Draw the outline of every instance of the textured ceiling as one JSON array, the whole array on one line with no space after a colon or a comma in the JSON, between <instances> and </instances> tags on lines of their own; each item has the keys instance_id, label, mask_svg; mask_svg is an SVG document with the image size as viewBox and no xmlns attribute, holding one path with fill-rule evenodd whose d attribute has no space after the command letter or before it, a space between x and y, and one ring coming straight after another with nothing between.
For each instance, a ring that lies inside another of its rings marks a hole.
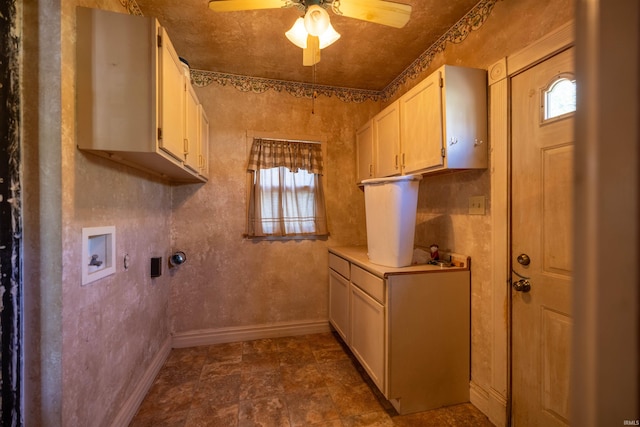
<instances>
[{"instance_id":1,"label":"textured ceiling","mask_svg":"<svg viewBox=\"0 0 640 427\"><path fill-rule=\"evenodd\" d=\"M271 79L313 83L313 67L302 66L302 50L288 41L284 34L303 13L296 8L289 8L217 13L209 10L207 0L135 0L144 16L156 17L166 29L179 55L188 60L192 69L196 69ZM410 4L413 8L410 20L404 28L399 29L336 15L330 12L332 25L342 36L336 43L322 50L320 63L316 65L315 84L381 91L472 8L479 0L398 0L399 3Z\"/></svg>"}]
</instances>

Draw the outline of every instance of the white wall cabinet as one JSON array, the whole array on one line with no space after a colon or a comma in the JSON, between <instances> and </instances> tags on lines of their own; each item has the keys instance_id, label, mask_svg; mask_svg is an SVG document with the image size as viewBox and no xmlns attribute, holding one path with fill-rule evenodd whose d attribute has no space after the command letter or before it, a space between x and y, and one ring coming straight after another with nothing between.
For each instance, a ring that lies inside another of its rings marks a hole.
<instances>
[{"instance_id":1,"label":"white wall cabinet","mask_svg":"<svg viewBox=\"0 0 640 427\"><path fill-rule=\"evenodd\" d=\"M374 176L373 143L374 133L372 120L370 120L357 130L356 135L357 157L357 182L359 183L363 180L375 177Z\"/></svg>"},{"instance_id":2,"label":"white wall cabinet","mask_svg":"<svg viewBox=\"0 0 640 427\"><path fill-rule=\"evenodd\" d=\"M444 65L426 78L375 116L372 120L374 124L374 177L384 177L402 174L428 173L449 170L482 169L488 167L486 71L481 69Z\"/></svg>"},{"instance_id":3,"label":"white wall cabinet","mask_svg":"<svg viewBox=\"0 0 640 427\"><path fill-rule=\"evenodd\" d=\"M156 107L157 112L159 133L158 140L158 145L160 149L176 158L180 162L184 160L185 154L184 135L186 116L185 112L187 107L185 94L184 69L177 53L163 28L158 26L159 38L158 52L161 64L159 100ZM101 102L98 98L95 102Z\"/></svg>"},{"instance_id":4,"label":"white wall cabinet","mask_svg":"<svg viewBox=\"0 0 640 427\"><path fill-rule=\"evenodd\" d=\"M439 168L443 166L445 157L442 142L443 129L442 122L442 92L440 71L436 71L400 98L402 153L401 164L403 173L407 174L427 169Z\"/></svg>"},{"instance_id":5,"label":"white wall cabinet","mask_svg":"<svg viewBox=\"0 0 640 427\"><path fill-rule=\"evenodd\" d=\"M183 132L184 144L184 151L185 165L196 173L200 172L201 159L200 138L200 120L199 101L192 86L186 80L183 84L184 88L184 103L185 105L183 113L184 119L184 128Z\"/></svg>"},{"instance_id":6,"label":"white wall cabinet","mask_svg":"<svg viewBox=\"0 0 640 427\"><path fill-rule=\"evenodd\" d=\"M425 265L400 268L390 268L373 264L368 261L365 248L332 248L329 255L330 271L330 283L329 320L373 381L401 415L469 401L470 353L470 272L467 267L449 269ZM348 279L336 271L337 266L349 272Z\"/></svg>"},{"instance_id":7,"label":"white wall cabinet","mask_svg":"<svg viewBox=\"0 0 640 427\"><path fill-rule=\"evenodd\" d=\"M184 69L168 36L156 19L87 8L77 7L77 47L76 102L77 144L79 148L151 173L173 182L205 182L206 178L200 172L197 154L190 158L187 146L185 132L186 110L199 104L194 94L188 107L186 94L191 82L185 82ZM195 142L199 138L196 124L195 133ZM192 117L190 111L188 118L197 117L197 108Z\"/></svg>"},{"instance_id":8,"label":"white wall cabinet","mask_svg":"<svg viewBox=\"0 0 640 427\"><path fill-rule=\"evenodd\" d=\"M198 106L199 118L199 137L198 146L200 150L199 173L203 178L207 179L209 175L209 163L208 159L209 153L209 120L201 104Z\"/></svg>"},{"instance_id":9,"label":"white wall cabinet","mask_svg":"<svg viewBox=\"0 0 640 427\"><path fill-rule=\"evenodd\" d=\"M380 177L397 175L401 174L400 163L400 103L397 101L388 106L373 118L374 130L374 177Z\"/></svg>"}]
</instances>

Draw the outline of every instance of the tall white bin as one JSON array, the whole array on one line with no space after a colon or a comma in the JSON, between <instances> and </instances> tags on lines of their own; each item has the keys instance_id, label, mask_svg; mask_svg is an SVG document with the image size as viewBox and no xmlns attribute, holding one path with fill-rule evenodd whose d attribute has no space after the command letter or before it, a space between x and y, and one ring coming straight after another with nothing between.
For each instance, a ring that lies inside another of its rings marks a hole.
<instances>
[{"instance_id":1,"label":"tall white bin","mask_svg":"<svg viewBox=\"0 0 640 427\"><path fill-rule=\"evenodd\" d=\"M419 174L402 176L364 180L361 182L364 186L368 257L372 263L390 267L402 267L410 265L412 261L417 205L419 182L422 178Z\"/></svg>"}]
</instances>

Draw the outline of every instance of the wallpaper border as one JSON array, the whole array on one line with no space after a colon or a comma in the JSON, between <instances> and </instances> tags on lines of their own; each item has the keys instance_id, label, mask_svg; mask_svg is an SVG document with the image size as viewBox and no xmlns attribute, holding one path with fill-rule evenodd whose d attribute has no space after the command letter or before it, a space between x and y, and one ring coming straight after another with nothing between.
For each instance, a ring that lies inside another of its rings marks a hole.
<instances>
[{"instance_id":1,"label":"wallpaper border","mask_svg":"<svg viewBox=\"0 0 640 427\"><path fill-rule=\"evenodd\" d=\"M229 85L242 92L264 93L269 90L284 92L299 98L317 98L318 96L335 97L345 102L360 103L367 101L385 101L393 97L400 87L426 70L434 59L435 55L444 51L448 43L458 44L465 40L470 33L480 28L488 18L497 2L502 0L480 0L476 5L397 77L381 91L318 85L302 82L278 80L242 75L195 69L190 70L194 86L204 87L215 83L222 86ZM120 0L121 4L125 7L130 14L143 15L135 0Z\"/></svg>"}]
</instances>

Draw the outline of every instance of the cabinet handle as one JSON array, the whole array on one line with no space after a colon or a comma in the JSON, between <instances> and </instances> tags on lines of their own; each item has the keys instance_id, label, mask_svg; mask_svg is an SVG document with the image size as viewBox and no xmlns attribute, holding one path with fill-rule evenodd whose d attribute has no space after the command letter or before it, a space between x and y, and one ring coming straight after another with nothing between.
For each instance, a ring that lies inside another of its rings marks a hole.
<instances>
[{"instance_id":1,"label":"cabinet handle","mask_svg":"<svg viewBox=\"0 0 640 427\"><path fill-rule=\"evenodd\" d=\"M183 146L184 154L188 154L189 152L189 147L188 140L186 137L184 140Z\"/></svg>"},{"instance_id":2,"label":"cabinet handle","mask_svg":"<svg viewBox=\"0 0 640 427\"><path fill-rule=\"evenodd\" d=\"M398 156L396 153L395 158L395 169L398 169L399 166L398 161Z\"/></svg>"},{"instance_id":3,"label":"cabinet handle","mask_svg":"<svg viewBox=\"0 0 640 427\"><path fill-rule=\"evenodd\" d=\"M371 163L369 166L369 177L372 177L373 175L373 166Z\"/></svg>"},{"instance_id":4,"label":"cabinet handle","mask_svg":"<svg viewBox=\"0 0 640 427\"><path fill-rule=\"evenodd\" d=\"M200 168L204 168L204 163L205 165L204 158L200 153L199 158L199 166Z\"/></svg>"},{"instance_id":5,"label":"cabinet handle","mask_svg":"<svg viewBox=\"0 0 640 427\"><path fill-rule=\"evenodd\" d=\"M405 159L405 153L402 153L402 168L404 169L406 168Z\"/></svg>"},{"instance_id":6,"label":"cabinet handle","mask_svg":"<svg viewBox=\"0 0 640 427\"><path fill-rule=\"evenodd\" d=\"M474 144L474 146L478 146L484 143L484 141L482 140L475 139Z\"/></svg>"}]
</instances>

